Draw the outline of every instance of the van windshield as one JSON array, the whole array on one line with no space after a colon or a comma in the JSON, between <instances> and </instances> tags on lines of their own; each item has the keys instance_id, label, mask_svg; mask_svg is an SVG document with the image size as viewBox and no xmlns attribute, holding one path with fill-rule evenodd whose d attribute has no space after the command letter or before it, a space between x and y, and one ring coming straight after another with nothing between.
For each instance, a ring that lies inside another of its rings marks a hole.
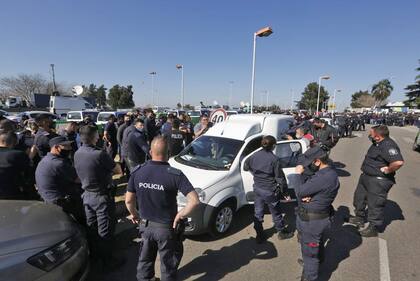
<instances>
[{"instance_id":1,"label":"van windshield","mask_svg":"<svg viewBox=\"0 0 420 281\"><path fill-rule=\"evenodd\" d=\"M99 114L97 118L98 123L99 122L108 121L108 120L111 115L115 115L111 113L101 113L103 114Z\"/></svg>"},{"instance_id":2,"label":"van windshield","mask_svg":"<svg viewBox=\"0 0 420 281\"><path fill-rule=\"evenodd\" d=\"M81 113L77 112L69 112L67 115L67 120L81 120L82 118Z\"/></svg>"},{"instance_id":3,"label":"van windshield","mask_svg":"<svg viewBox=\"0 0 420 281\"><path fill-rule=\"evenodd\" d=\"M184 149L175 159L176 161L190 166L210 170L229 170L232 164L243 144L243 141L225 138L210 136L201 136Z\"/></svg>"}]
</instances>

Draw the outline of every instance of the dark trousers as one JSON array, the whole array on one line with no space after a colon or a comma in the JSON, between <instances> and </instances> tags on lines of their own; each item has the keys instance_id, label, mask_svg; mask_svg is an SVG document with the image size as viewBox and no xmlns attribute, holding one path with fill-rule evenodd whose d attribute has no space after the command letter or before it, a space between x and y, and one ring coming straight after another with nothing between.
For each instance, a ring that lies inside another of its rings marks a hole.
<instances>
[{"instance_id":1,"label":"dark trousers","mask_svg":"<svg viewBox=\"0 0 420 281\"><path fill-rule=\"evenodd\" d=\"M173 281L177 280L177 273L179 265L183 255L183 245L181 240L177 238L172 229L168 228L163 228L147 227L140 224L140 233L142 240L140 244L139 256L137 270L137 281L147 281L152 279L155 275L155 262L158 251L160 256L161 280L164 281Z\"/></svg>"},{"instance_id":2,"label":"dark trousers","mask_svg":"<svg viewBox=\"0 0 420 281\"><path fill-rule=\"evenodd\" d=\"M361 174L357 187L355 191L354 196L353 204L355 208L355 215L361 217L366 217L367 212L367 220L371 223L376 226L381 226L384 221L384 208L387 200L387 196L390 189L394 183L392 180L384 178L378 179L377 177L369 176L365 174Z\"/></svg>"},{"instance_id":3,"label":"dark trousers","mask_svg":"<svg viewBox=\"0 0 420 281\"><path fill-rule=\"evenodd\" d=\"M273 222L277 231L282 231L285 227L283 216L280 205L280 200L275 196L273 192L269 191L261 190L257 191L256 189L255 193L254 206L254 228L258 234L262 233L263 229L264 213L265 205L267 205L270 212L272 216Z\"/></svg>"},{"instance_id":4,"label":"dark trousers","mask_svg":"<svg viewBox=\"0 0 420 281\"><path fill-rule=\"evenodd\" d=\"M112 257L113 236L115 228L115 200L108 194L102 194L98 192L93 192L85 191L82 195L83 203L86 215L86 220L88 231L88 237L92 253L93 256L97 256L105 261L106 261Z\"/></svg>"},{"instance_id":5,"label":"dark trousers","mask_svg":"<svg viewBox=\"0 0 420 281\"><path fill-rule=\"evenodd\" d=\"M86 217L82 200L79 196L72 196L64 198L53 200L51 203L55 204L61 207L63 210L65 212L74 218L77 222L83 226L86 226Z\"/></svg>"},{"instance_id":6,"label":"dark trousers","mask_svg":"<svg viewBox=\"0 0 420 281\"><path fill-rule=\"evenodd\" d=\"M318 220L302 221L298 215L296 218L296 227L300 236L300 241L301 247L302 257L304 264L303 274L306 279L311 281L317 279L318 275L320 260L323 254L324 248L324 238L326 231L330 228L331 224L331 219L327 218Z\"/></svg>"}]
</instances>

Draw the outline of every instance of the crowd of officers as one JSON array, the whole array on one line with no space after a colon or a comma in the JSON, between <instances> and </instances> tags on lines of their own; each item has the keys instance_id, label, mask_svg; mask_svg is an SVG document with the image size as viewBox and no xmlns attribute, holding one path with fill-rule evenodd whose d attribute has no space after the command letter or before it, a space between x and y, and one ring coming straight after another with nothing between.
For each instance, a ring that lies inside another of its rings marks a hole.
<instances>
[{"instance_id":1,"label":"crowd of officers","mask_svg":"<svg viewBox=\"0 0 420 281\"><path fill-rule=\"evenodd\" d=\"M137 272L137 280L155 280L154 264L158 251L161 259L161 280L177 280L177 269L183 255L182 238L184 220L199 203L198 196L190 182L181 171L170 166L167 162L170 156L178 154L188 143L206 132L211 125L208 116L202 116L200 122L194 126L186 115L168 117L157 121L152 110L146 109L142 114L135 112L128 114L121 121L111 116L104 128L103 138L99 137L98 128L89 117L80 124L70 122L63 131L56 132L53 121L46 115L39 115L34 123L27 123L24 131L17 135L17 125L6 119L0 120L0 199L33 199L40 198L48 204L56 204L86 227L92 257L103 262L106 269L112 269L121 265L124 261L112 255L113 238L116 221L115 212L115 188L112 178L113 174L123 172L129 177L125 202L133 222L140 227L141 240ZM296 125L288 131L285 139L303 139L311 148L300 157L296 171L300 176L301 183L295 190L298 205L296 209L296 226L301 247L303 271L301 280L317 280L326 234L335 211L332 206L340 185L336 171L329 156L331 150L337 143L342 133L321 119L295 115ZM360 228L360 234L365 237L376 237L384 221L384 209L388 193L395 181L395 172L404 164L399 147L389 136L387 125L375 125L370 129L369 138L372 143L361 168L362 172L354 196L355 215L349 218L349 222ZM287 182L278 159L273 152L277 140L271 136L265 136L261 142L262 149L244 162L244 169L250 171L254 177L255 208L254 223L257 243L262 243L267 239L263 229L264 205L269 207L279 239L289 239L294 235L286 229L280 204L281 200L291 200L287 190ZM179 191L187 197L187 205L178 212L176 198Z\"/></svg>"}]
</instances>

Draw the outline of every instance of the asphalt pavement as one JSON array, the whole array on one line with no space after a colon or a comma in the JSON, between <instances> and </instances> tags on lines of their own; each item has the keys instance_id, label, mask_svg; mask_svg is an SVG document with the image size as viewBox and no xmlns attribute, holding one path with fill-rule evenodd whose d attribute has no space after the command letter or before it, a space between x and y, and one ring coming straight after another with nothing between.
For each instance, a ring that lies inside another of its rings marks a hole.
<instances>
[{"instance_id":1,"label":"asphalt pavement","mask_svg":"<svg viewBox=\"0 0 420 281\"><path fill-rule=\"evenodd\" d=\"M326 247L326 258L320 269L320 280L347 281L420 281L420 154L411 150L411 146L418 129L414 127L391 127L391 136L399 145L405 161L404 167L397 173L397 184L392 187L386 207L386 222L384 231L376 238L360 238L354 227L344 222L344 218L353 212L352 201L353 195L360 173L360 167L370 143L367 137L367 132L355 132L355 137L341 139L330 155L339 173L341 185L340 190L334 204L337 211L334 223ZM266 215L264 225L270 237L266 243L259 245L255 244L255 236L252 224L253 210L250 206L242 208L236 215L233 227L226 237L216 240L206 235L191 237L184 242L184 255L179 270L179 279L206 281L225 280L229 281L244 280L263 281L286 280L299 280L302 269L296 261L301 256L296 237L283 241L278 240L272 227L271 217ZM106 271L93 261L89 281L99 280L108 281L115 280L135 281L138 248L137 231L133 225L124 218L124 206L122 201L118 203L119 212L122 217L117 227L116 246L115 253L126 258L126 264L117 270ZM289 203L284 205L290 229L294 229L293 204ZM160 277L159 266L159 259L156 263L156 276Z\"/></svg>"}]
</instances>

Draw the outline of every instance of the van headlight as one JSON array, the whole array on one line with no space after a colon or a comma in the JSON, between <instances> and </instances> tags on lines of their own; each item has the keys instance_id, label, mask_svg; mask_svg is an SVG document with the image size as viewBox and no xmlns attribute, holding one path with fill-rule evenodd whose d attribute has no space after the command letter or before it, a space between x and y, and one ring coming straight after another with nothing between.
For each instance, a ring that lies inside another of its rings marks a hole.
<instances>
[{"instance_id":1,"label":"van headlight","mask_svg":"<svg viewBox=\"0 0 420 281\"><path fill-rule=\"evenodd\" d=\"M179 192L177 197L177 201L178 205L183 206L185 206L187 203L187 198L180 192ZM206 192L199 188L195 188L196 193L197 192L200 202L204 202L204 201L206 197Z\"/></svg>"},{"instance_id":2,"label":"van headlight","mask_svg":"<svg viewBox=\"0 0 420 281\"><path fill-rule=\"evenodd\" d=\"M64 262L76 253L76 251L82 247L82 238L80 232L63 241L27 259L28 263L40 269L48 272L55 268Z\"/></svg>"}]
</instances>

